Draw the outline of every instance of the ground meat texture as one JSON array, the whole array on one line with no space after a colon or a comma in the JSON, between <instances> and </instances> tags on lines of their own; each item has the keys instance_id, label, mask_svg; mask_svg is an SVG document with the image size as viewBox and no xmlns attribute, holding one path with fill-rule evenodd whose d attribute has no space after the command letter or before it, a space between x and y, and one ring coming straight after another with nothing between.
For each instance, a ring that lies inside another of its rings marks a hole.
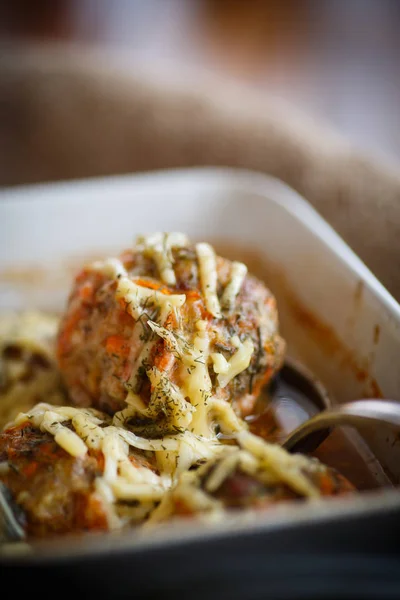
<instances>
[{"instance_id":1,"label":"ground meat texture","mask_svg":"<svg viewBox=\"0 0 400 600\"><path fill-rule=\"evenodd\" d=\"M108 526L106 516L100 502L93 493L95 477L102 473L103 459L101 454L92 453L80 458L75 458L63 450L54 440L52 436L33 427L27 422L19 426L10 428L0 434L0 463L8 463L8 470L0 475L0 480L6 485L12 496L14 501L23 512L26 531L28 536L41 537L48 537L52 535L92 530L107 530Z\"/></svg>"},{"instance_id":2,"label":"ground meat texture","mask_svg":"<svg viewBox=\"0 0 400 600\"><path fill-rule=\"evenodd\" d=\"M267 484L255 475L244 472L240 467L235 468L233 472L223 480L217 488L210 492L206 486L218 464L218 461L197 478L193 476L192 487L201 489L211 499L219 501L225 510L243 510L248 509L263 510L285 501L301 500L305 498L283 482L278 482ZM311 460L310 467L303 472L320 492L321 496L334 496L347 494L355 491L354 486L335 469L321 465L317 469ZM178 516L188 516L195 517L197 513L186 498L180 493L179 484L177 489L172 491L171 497L172 509L172 514Z\"/></svg>"},{"instance_id":3,"label":"ground meat texture","mask_svg":"<svg viewBox=\"0 0 400 600\"><path fill-rule=\"evenodd\" d=\"M84 457L73 457L60 447L55 441L53 436L34 427L27 421L18 426L8 428L0 434L0 462L4 468L0 472L0 481L5 485L14 506L17 508L18 520L28 536L37 538L88 531L104 531L110 529L102 501L95 492L95 478L103 475L104 465L104 455L99 451L89 450ZM132 450L129 458L133 466L155 469L140 451Z\"/></svg>"},{"instance_id":4,"label":"ground meat texture","mask_svg":"<svg viewBox=\"0 0 400 600\"><path fill-rule=\"evenodd\" d=\"M232 309L222 312L222 318L215 318L207 310L201 284L195 246L184 248L174 248L172 252L176 286L167 286L161 282L154 260L143 252L136 249L126 251L119 257L131 280L144 287L158 290L166 294L186 294L186 301L179 310L179 319L171 313L164 326L190 340L196 333L195 323L200 319L206 321L211 353L221 353L228 361L237 350L231 339L236 335L241 340L251 338L254 348L249 367L234 377L224 389L218 388L216 375L210 360L209 371L213 386L213 394L232 403L239 417L251 413L261 389L281 366L285 347L278 330L278 318L275 298L263 283L250 275L246 275ZM76 277L58 333L57 352L60 368L72 402L77 405L94 407L111 414L125 407L129 379L145 344L157 337L146 323L148 319L157 320L157 312L150 302L142 317L137 321L128 313L127 308L116 296L117 280L88 266ZM168 372L168 378L180 388L182 374L178 360L168 351L166 342L160 338L155 342L144 366L140 367L135 391L146 404L151 393L146 370L153 366ZM229 281L232 262L217 256L217 291L219 298Z\"/></svg>"},{"instance_id":5,"label":"ground meat texture","mask_svg":"<svg viewBox=\"0 0 400 600\"><path fill-rule=\"evenodd\" d=\"M271 485L266 485L255 477L249 475L237 469L232 475L227 478L214 494L215 498L221 500L226 508L266 508L271 505L275 504L284 500L300 499L302 497L283 483ZM307 474L312 483L320 490L321 495L326 496L333 496L343 494L354 490L352 484L338 472L331 468L327 468L316 472L309 471Z\"/></svg>"}]
</instances>

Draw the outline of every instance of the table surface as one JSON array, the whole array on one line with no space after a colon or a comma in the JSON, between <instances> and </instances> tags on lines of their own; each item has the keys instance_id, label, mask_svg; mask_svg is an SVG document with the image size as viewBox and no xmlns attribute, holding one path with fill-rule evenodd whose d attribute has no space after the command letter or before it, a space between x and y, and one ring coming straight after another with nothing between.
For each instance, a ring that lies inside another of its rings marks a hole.
<instances>
[{"instance_id":1,"label":"table surface","mask_svg":"<svg viewBox=\"0 0 400 600\"><path fill-rule=\"evenodd\" d=\"M178 71L182 66L209 71L219 76L232 78L251 88L286 101L326 122L365 150L400 160L400 71L399 50L400 2L393 0L121 0L115 2L100 0L15 0L0 6L0 32L2 37L16 40L71 41L131 52L135 59L155 63L166 60Z\"/></svg>"}]
</instances>

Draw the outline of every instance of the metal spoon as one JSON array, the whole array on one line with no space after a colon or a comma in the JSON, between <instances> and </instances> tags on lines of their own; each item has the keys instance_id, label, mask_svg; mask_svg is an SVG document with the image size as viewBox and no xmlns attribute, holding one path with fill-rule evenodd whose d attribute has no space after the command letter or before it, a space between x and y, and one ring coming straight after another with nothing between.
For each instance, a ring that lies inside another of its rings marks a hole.
<instances>
[{"instance_id":1,"label":"metal spoon","mask_svg":"<svg viewBox=\"0 0 400 600\"><path fill-rule=\"evenodd\" d=\"M329 434L332 428L338 426L350 426L357 429L364 429L372 426L385 426L400 431L400 401L375 399L367 399L363 400L357 400L333 407L327 408L304 422L289 434L282 443L283 447L292 452L310 452L316 449Z\"/></svg>"},{"instance_id":2,"label":"metal spoon","mask_svg":"<svg viewBox=\"0 0 400 600\"><path fill-rule=\"evenodd\" d=\"M0 543L18 541L25 539L25 532L19 521L21 511L13 501L10 493L7 487L0 481Z\"/></svg>"}]
</instances>

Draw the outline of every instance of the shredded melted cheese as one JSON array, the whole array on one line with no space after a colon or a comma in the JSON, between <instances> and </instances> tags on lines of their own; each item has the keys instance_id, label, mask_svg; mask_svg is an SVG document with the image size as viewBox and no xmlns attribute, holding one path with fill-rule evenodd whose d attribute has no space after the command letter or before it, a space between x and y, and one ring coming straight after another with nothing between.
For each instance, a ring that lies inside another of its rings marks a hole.
<instances>
[{"instance_id":1,"label":"shredded melted cheese","mask_svg":"<svg viewBox=\"0 0 400 600\"><path fill-rule=\"evenodd\" d=\"M293 455L289 453L281 447L275 444L269 444L257 436L246 431L238 433L238 441L240 445L254 456L272 472L276 475L277 479L286 483L301 495L308 497L319 497L319 491L315 487L303 473L302 470L309 464L309 460L305 456L299 455Z\"/></svg>"},{"instance_id":2,"label":"shredded melted cheese","mask_svg":"<svg viewBox=\"0 0 400 600\"><path fill-rule=\"evenodd\" d=\"M125 268L119 259L113 258L108 258L103 261L96 261L91 264L91 269L99 272L113 279L121 277L127 277L128 274Z\"/></svg>"},{"instance_id":3,"label":"shredded melted cheese","mask_svg":"<svg viewBox=\"0 0 400 600\"><path fill-rule=\"evenodd\" d=\"M28 421L36 427L53 435L55 440L66 452L75 457L83 458L89 449L100 450L104 456L104 473L97 479L95 487L107 514L110 528L123 526L114 507L118 501L148 501L155 502L160 499L165 491L165 481L150 468L133 465L129 458L129 448L157 451L170 446L175 449L179 442L175 439L151 440L143 439L126 430L108 423L105 416L100 419L98 411L68 407L58 407L40 403L28 413L20 413L13 424L18 425Z\"/></svg>"},{"instance_id":4,"label":"shredded melted cheese","mask_svg":"<svg viewBox=\"0 0 400 600\"><path fill-rule=\"evenodd\" d=\"M215 361L214 364L214 369L218 374L218 382L221 388L223 388L227 386L233 378L246 369L247 369L250 363L252 355L254 351L254 345L251 339L247 338L243 343L239 341L238 349L226 364L222 362L221 358L217 357L217 369L223 367L223 371L219 371L215 369Z\"/></svg>"},{"instance_id":5,"label":"shredded melted cheese","mask_svg":"<svg viewBox=\"0 0 400 600\"><path fill-rule=\"evenodd\" d=\"M200 279L207 309L213 316L217 318L221 317L221 310L219 300L217 294L217 280L216 257L214 250L211 245L204 243L197 243L196 249L199 265Z\"/></svg>"},{"instance_id":6,"label":"shredded melted cheese","mask_svg":"<svg viewBox=\"0 0 400 600\"><path fill-rule=\"evenodd\" d=\"M141 245L147 253L152 256L159 270L160 279L165 283L172 286L176 285L176 279L173 267L173 262L172 249L188 246L189 240L185 234L178 232L171 233L156 233L139 237L138 242L139 248Z\"/></svg>"},{"instance_id":7,"label":"shredded melted cheese","mask_svg":"<svg viewBox=\"0 0 400 600\"><path fill-rule=\"evenodd\" d=\"M0 429L13 420L19 412L28 410L39 401L45 400L53 404L62 405L65 401L65 395L62 388L60 375L55 355L55 340L59 321L57 316L43 313L39 311L29 310L30 311L6 313L0 316ZM45 369L34 365L38 358L46 365ZM10 348L12 353L6 353Z\"/></svg>"},{"instance_id":8,"label":"shredded melted cheese","mask_svg":"<svg viewBox=\"0 0 400 600\"><path fill-rule=\"evenodd\" d=\"M232 263L230 278L219 300L217 290L217 264L214 249L206 242L195 245L202 293L207 310L213 316L213 320L198 319L190 336L181 326L181 311L186 301L186 293L174 293L165 289L152 289L130 276L121 261L114 259L94 262L92 268L117 282L115 298L136 321L131 340L132 348L139 339L143 316L150 333L134 362L127 385L126 407L111 418L94 410L40 403L28 412L21 412L14 421L15 425L28 421L42 431L49 433L68 454L82 461L89 452L101 452L104 457L104 471L95 481L95 494L104 507L110 528L122 527L128 518L126 503L136 503L134 513L139 520L151 514L150 522L161 520L173 510L173 500L179 498L194 510L221 511L221 503L210 496L239 464L244 473L259 474L261 468L266 482L283 481L301 494L311 498L319 494L303 474L304 459L290 455L280 448L265 442L249 433L246 423L238 417L228 401L222 399L215 391L225 389L234 378L248 368L254 351L254 346L250 337L242 339L235 335L230 341L236 350L228 360L223 354L210 351L210 322L223 318L221 311L232 311L247 273L246 266L238 262ZM176 285L172 249L185 247L189 242L185 235L178 233L156 233L139 238L138 245L147 256L153 259L162 282L169 286ZM136 418L152 421L160 429L159 437L138 436L129 429L129 421ZM172 359L161 367L148 364L153 348L161 338ZM198 478L205 466L191 472L191 466L218 461L203 490L199 488ZM139 374L143 377L143 367L151 387L151 395L147 405L136 392ZM150 454L155 459L150 468L131 461L131 454L137 451ZM237 441L234 447L224 445L216 434L217 430ZM176 364L180 385L173 383L169 369L172 364ZM177 326L166 325L172 312ZM209 375L212 367L216 375L215 388Z\"/></svg>"},{"instance_id":9,"label":"shredded melted cheese","mask_svg":"<svg viewBox=\"0 0 400 600\"><path fill-rule=\"evenodd\" d=\"M231 278L225 288L221 298L221 307L229 311L233 309L236 298L239 293L245 278L247 274L247 266L240 262L232 262L231 273Z\"/></svg>"},{"instance_id":10,"label":"shredded melted cheese","mask_svg":"<svg viewBox=\"0 0 400 600\"><path fill-rule=\"evenodd\" d=\"M304 473L306 469L310 470L310 460L300 455L291 455L277 445L271 444L245 431L237 433L236 440L239 446L225 446L219 455L214 457L195 471L187 471L180 476L175 486L167 491L156 510L151 514L147 525L148 527L166 520L174 514L175 506L183 502L186 509L196 514L203 513L220 518L222 510L222 504L213 496L226 480L237 472L251 477L265 485L267 489L283 484L296 493L312 501L319 497L319 491Z\"/></svg>"},{"instance_id":11,"label":"shredded melted cheese","mask_svg":"<svg viewBox=\"0 0 400 600\"><path fill-rule=\"evenodd\" d=\"M116 293L116 298L124 300L126 303L128 312L137 321L144 312L144 307L149 301L165 310L166 317L173 308L179 308L185 303L186 299L185 294L166 294L160 291L144 287L124 276L119 278Z\"/></svg>"}]
</instances>

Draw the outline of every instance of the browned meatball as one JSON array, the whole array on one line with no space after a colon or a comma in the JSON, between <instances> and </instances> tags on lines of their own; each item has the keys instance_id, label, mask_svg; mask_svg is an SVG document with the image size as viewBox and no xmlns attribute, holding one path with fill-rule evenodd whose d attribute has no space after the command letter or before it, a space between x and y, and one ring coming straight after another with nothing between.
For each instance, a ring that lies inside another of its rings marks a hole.
<instances>
[{"instance_id":1,"label":"browned meatball","mask_svg":"<svg viewBox=\"0 0 400 600\"><path fill-rule=\"evenodd\" d=\"M55 440L53 436L25 421L19 425L8 428L0 434L0 462L3 467L0 473L0 480L9 492L11 505L17 508L16 515L27 536L38 538L89 531L106 531L111 527L106 507L95 488L95 480L104 474L104 456L102 452L91 450L83 456L76 457L66 452ZM130 460L133 466L153 468L149 461L138 452L131 452Z\"/></svg>"},{"instance_id":2,"label":"browned meatball","mask_svg":"<svg viewBox=\"0 0 400 600\"><path fill-rule=\"evenodd\" d=\"M251 412L261 389L282 364L284 343L279 334L276 301L263 282L246 273L245 266L214 255L207 244L170 246L162 260L149 246L137 244L132 250L125 251L118 259L85 267L76 277L58 334L58 358L61 371L73 402L81 406L93 406L111 414L124 408L127 392L135 393L146 406L155 386L149 382L149 371L155 367L194 404L187 387L186 378L201 362L205 362L210 384L203 394L231 401L236 413L241 417ZM199 351L196 358L193 353L200 321L207 340L207 348ZM121 291L122 282L126 289L131 281L135 285L136 295L125 296ZM215 271L208 271L200 256L202 250L207 254L205 260L214 260ZM250 349L247 364L239 366L239 357ZM192 352L192 363L185 362L185 351ZM165 311L166 302L176 300L174 307ZM164 258L169 266L162 268Z\"/></svg>"},{"instance_id":3,"label":"browned meatball","mask_svg":"<svg viewBox=\"0 0 400 600\"><path fill-rule=\"evenodd\" d=\"M260 465L250 473L244 460L241 465L240 451L236 450L230 457L237 457L236 465L222 477L218 471L226 457L222 457L205 464L196 471L187 472L169 493L166 512L160 511L161 519L155 512L154 521L163 520L165 514L169 518L174 515L195 517L205 513L220 510L257 509L264 510L283 501L299 500L306 497L305 491L293 486L290 481L281 480L268 471L267 467ZM304 480L312 485L316 493L321 496L336 496L350 493L355 491L354 486L342 475L336 470L321 463L314 458L299 457L297 459L302 462L300 470Z\"/></svg>"},{"instance_id":4,"label":"browned meatball","mask_svg":"<svg viewBox=\"0 0 400 600\"><path fill-rule=\"evenodd\" d=\"M255 477L243 472L238 469L228 477L214 493L215 497L223 502L224 506L228 508L242 508L246 507L261 508L266 508L281 501L301 498L301 494L297 493L287 485L283 483L268 485L260 481ZM315 471L310 470L306 473L309 479L319 491L322 496L335 496L355 490L351 483L334 469L326 467Z\"/></svg>"}]
</instances>

